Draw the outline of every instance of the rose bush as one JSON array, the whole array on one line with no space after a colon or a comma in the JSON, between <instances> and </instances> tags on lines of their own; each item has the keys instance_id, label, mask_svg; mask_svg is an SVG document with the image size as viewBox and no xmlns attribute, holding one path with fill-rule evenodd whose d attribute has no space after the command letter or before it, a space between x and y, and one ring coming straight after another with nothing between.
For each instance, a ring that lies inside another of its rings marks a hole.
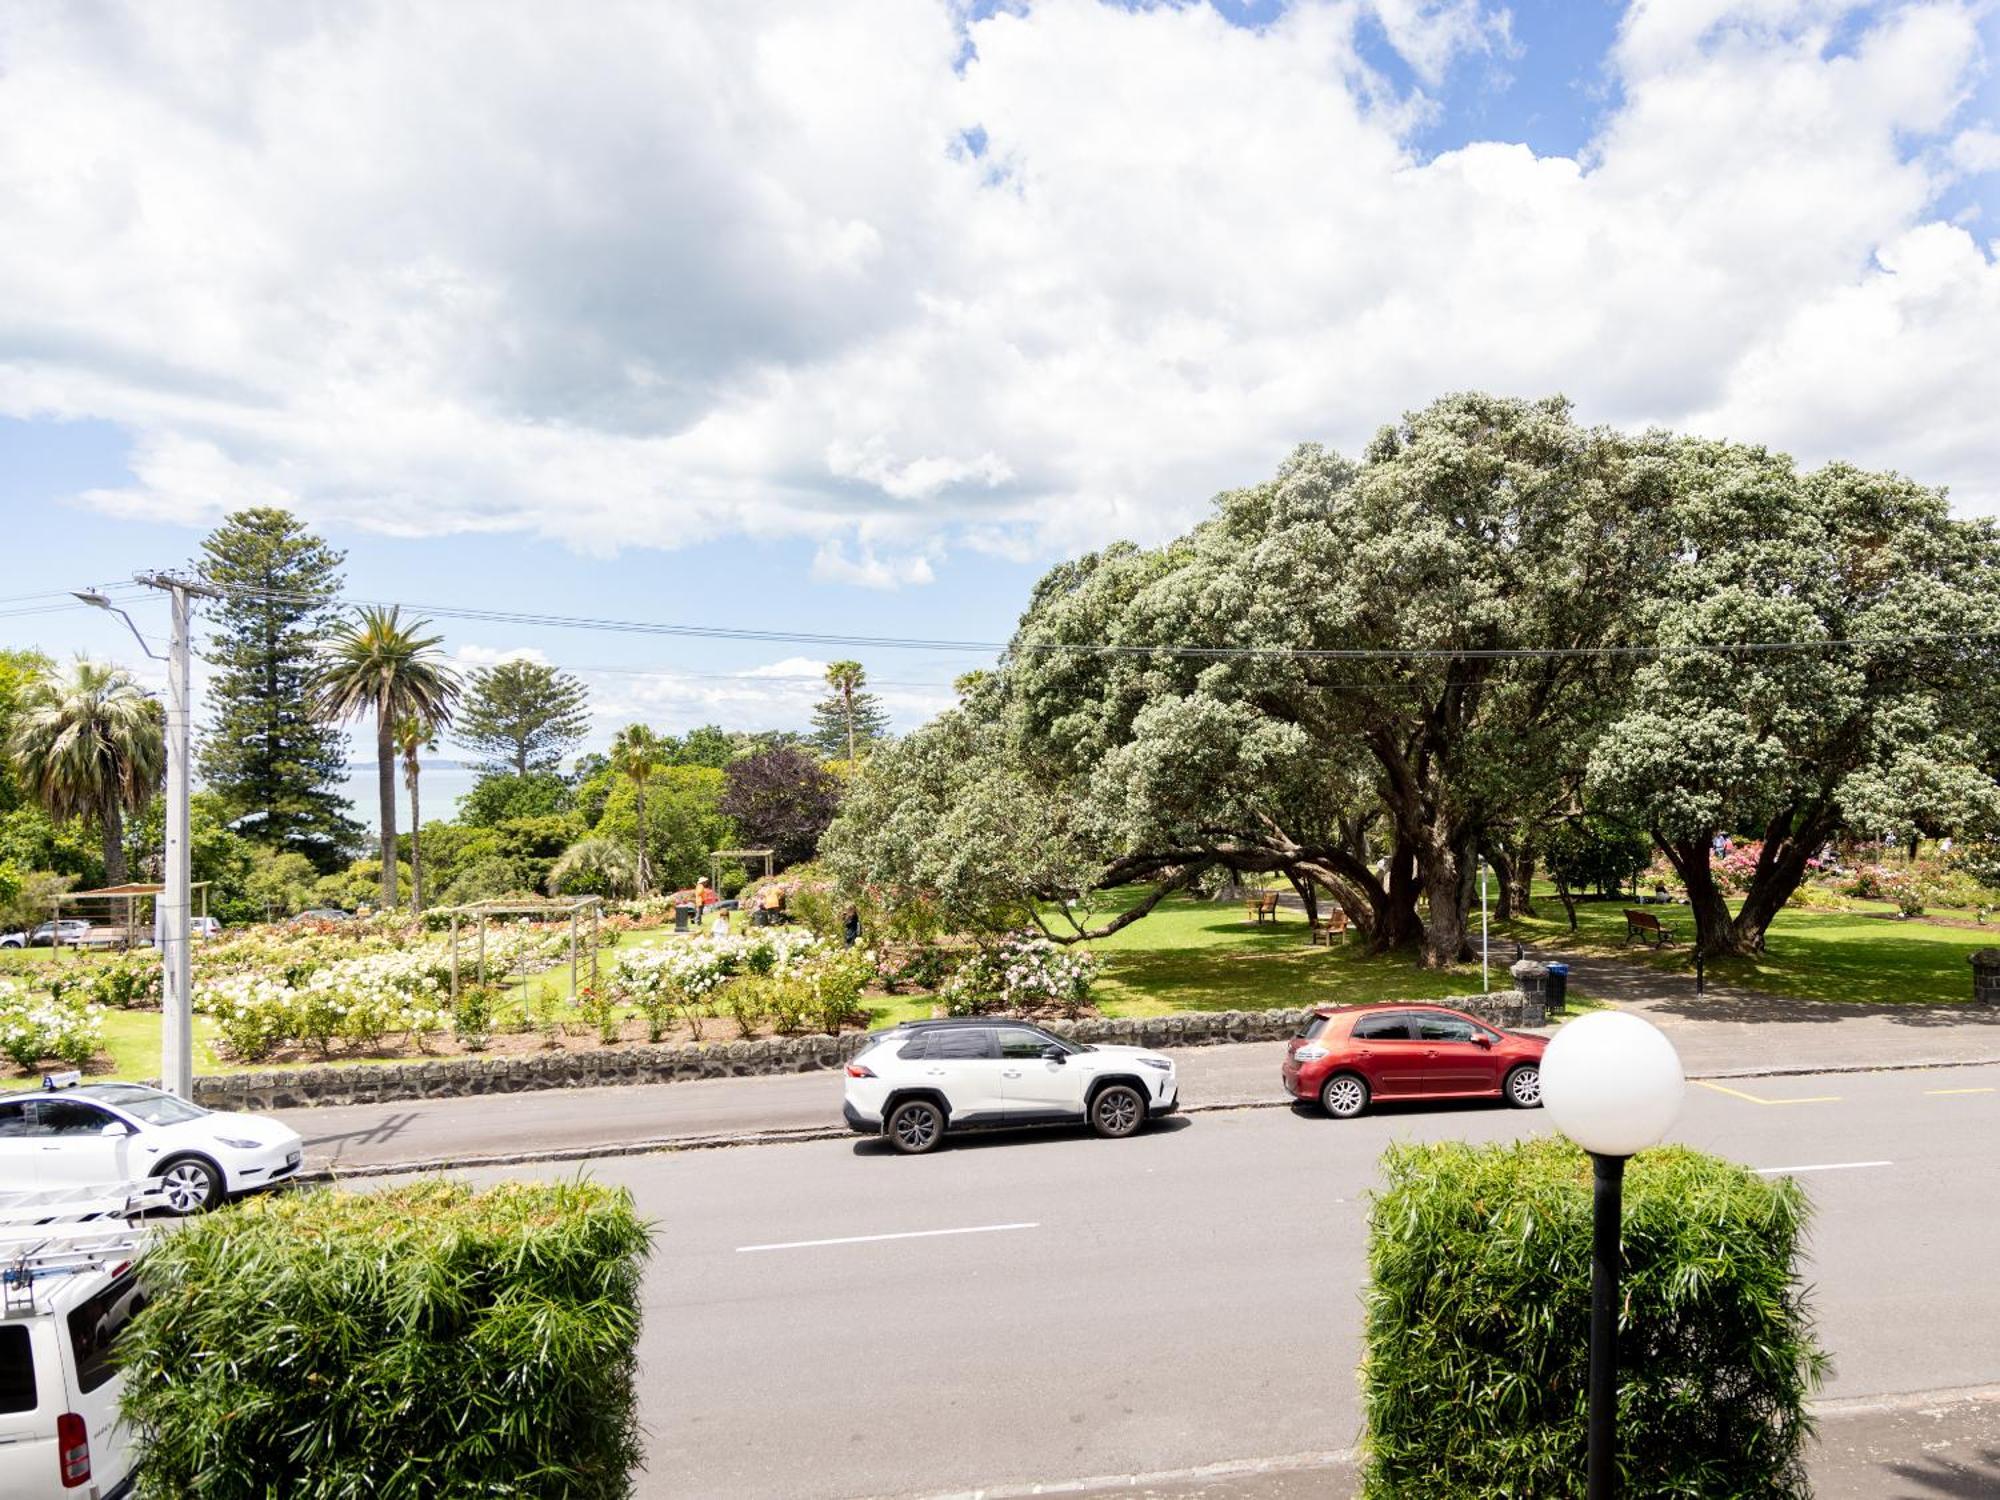
<instances>
[{"instance_id":1,"label":"rose bush","mask_svg":"<svg viewBox=\"0 0 2000 1500\"><path fill-rule=\"evenodd\" d=\"M91 1060L104 1046L102 1010L79 993L58 994L30 988L13 980L0 980L0 1051L20 1069L31 1070L43 1059L56 1058L78 1068Z\"/></svg>"}]
</instances>

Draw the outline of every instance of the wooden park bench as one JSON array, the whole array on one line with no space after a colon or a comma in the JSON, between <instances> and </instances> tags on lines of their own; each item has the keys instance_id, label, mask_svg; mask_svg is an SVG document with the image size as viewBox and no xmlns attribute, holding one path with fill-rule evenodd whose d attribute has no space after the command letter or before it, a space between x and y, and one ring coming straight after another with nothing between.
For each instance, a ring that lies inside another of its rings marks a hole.
<instances>
[{"instance_id":1,"label":"wooden park bench","mask_svg":"<svg viewBox=\"0 0 2000 1500\"><path fill-rule=\"evenodd\" d=\"M1643 910L1625 909L1624 914L1627 926L1626 941L1628 945L1636 935L1657 947L1666 942L1675 940L1672 931L1653 913Z\"/></svg>"},{"instance_id":2,"label":"wooden park bench","mask_svg":"<svg viewBox=\"0 0 2000 1500\"><path fill-rule=\"evenodd\" d=\"M1323 943L1330 948L1334 945L1335 936L1344 936L1348 929L1347 917L1344 910L1336 908L1329 914L1313 922L1310 935L1310 943L1316 945Z\"/></svg>"},{"instance_id":3,"label":"wooden park bench","mask_svg":"<svg viewBox=\"0 0 2000 1500\"><path fill-rule=\"evenodd\" d=\"M1274 890L1246 900L1246 920L1251 920L1261 925L1267 918L1275 925L1278 906L1278 892Z\"/></svg>"}]
</instances>

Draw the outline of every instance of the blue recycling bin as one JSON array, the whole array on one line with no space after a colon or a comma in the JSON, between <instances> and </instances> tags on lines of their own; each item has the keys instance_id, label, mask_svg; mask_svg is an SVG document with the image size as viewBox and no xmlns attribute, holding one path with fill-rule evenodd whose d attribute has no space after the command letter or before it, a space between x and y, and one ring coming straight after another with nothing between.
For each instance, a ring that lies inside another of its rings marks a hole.
<instances>
[{"instance_id":1,"label":"blue recycling bin","mask_svg":"<svg viewBox=\"0 0 2000 1500\"><path fill-rule=\"evenodd\" d=\"M1566 1010L1566 989L1570 966L1563 963L1550 963L1546 965L1548 972L1548 981L1546 995L1546 1007L1551 1013Z\"/></svg>"}]
</instances>

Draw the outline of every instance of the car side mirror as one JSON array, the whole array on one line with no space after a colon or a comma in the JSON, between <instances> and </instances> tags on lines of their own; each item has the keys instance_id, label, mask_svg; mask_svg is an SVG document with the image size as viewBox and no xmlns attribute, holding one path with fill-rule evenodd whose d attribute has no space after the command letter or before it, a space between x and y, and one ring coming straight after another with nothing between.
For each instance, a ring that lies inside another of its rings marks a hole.
<instances>
[{"instance_id":1,"label":"car side mirror","mask_svg":"<svg viewBox=\"0 0 2000 1500\"><path fill-rule=\"evenodd\" d=\"M1045 1060L1057 1063L1064 1063L1067 1055L1066 1049L1055 1045L1050 1045L1044 1049L1041 1055Z\"/></svg>"},{"instance_id":2,"label":"car side mirror","mask_svg":"<svg viewBox=\"0 0 2000 1500\"><path fill-rule=\"evenodd\" d=\"M1484 1035L1476 1035L1473 1039L1474 1044L1486 1049L1490 1049L1493 1044L1493 1039Z\"/></svg>"},{"instance_id":3,"label":"car side mirror","mask_svg":"<svg viewBox=\"0 0 2000 1500\"><path fill-rule=\"evenodd\" d=\"M131 1134L130 1128L123 1123L114 1121L106 1124L100 1128L99 1134L104 1137L123 1137Z\"/></svg>"}]
</instances>

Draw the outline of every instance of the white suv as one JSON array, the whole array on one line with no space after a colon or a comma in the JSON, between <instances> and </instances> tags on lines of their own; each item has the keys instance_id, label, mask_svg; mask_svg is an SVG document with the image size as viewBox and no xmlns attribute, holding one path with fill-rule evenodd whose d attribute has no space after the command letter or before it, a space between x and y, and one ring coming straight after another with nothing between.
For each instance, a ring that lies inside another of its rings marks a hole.
<instances>
[{"instance_id":1,"label":"white suv","mask_svg":"<svg viewBox=\"0 0 2000 1500\"><path fill-rule=\"evenodd\" d=\"M1028 1023L1002 1020L914 1022L880 1033L846 1067L843 1115L851 1130L884 1135L897 1151L912 1154L933 1150L950 1130L1087 1121L1100 1136L1121 1137L1135 1133L1148 1120L1178 1109L1177 1076L1173 1060L1138 1047L1088 1045L1063 1039Z\"/></svg>"},{"instance_id":2,"label":"white suv","mask_svg":"<svg viewBox=\"0 0 2000 1500\"><path fill-rule=\"evenodd\" d=\"M141 1183L75 1194L0 1193L0 1258L8 1270L0 1302L0 1493L10 1500L119 1499L132 1493L132 1444L118 1407L123 1385L114 1354L119 1335L146 1301L130 1266L144 1245L146 1227L132 1218L156 1199ZM98 1191L111 1194L102 1200L79 1201Z\"/></svg>"}]
</instances>

